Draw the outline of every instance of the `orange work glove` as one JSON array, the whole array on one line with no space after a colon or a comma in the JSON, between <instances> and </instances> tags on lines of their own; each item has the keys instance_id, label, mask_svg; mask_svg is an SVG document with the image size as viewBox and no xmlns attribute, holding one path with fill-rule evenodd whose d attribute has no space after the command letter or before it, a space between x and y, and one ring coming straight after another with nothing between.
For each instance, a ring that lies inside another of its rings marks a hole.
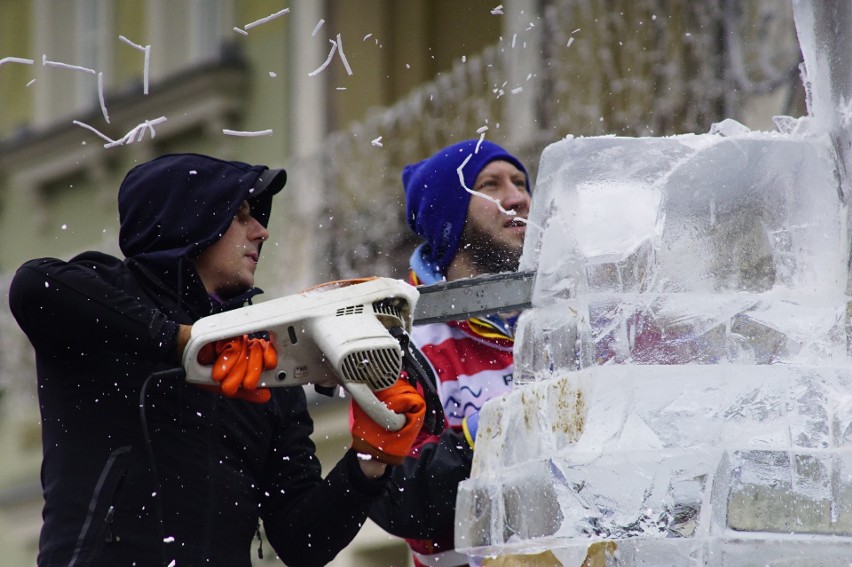
<instances>
[{"instance_id":1,"label":"orange work glove","mask_svg":"<svg viewBox=\"0 0 852 567\"><path fill-rule=\"evenodd\" d=\"M381 462L388 464L401 464L409 452L423 424L426 408L425 402L421 394L405 379L398 379L395 384L385 389L375 392L377 398L394 412L405 416L405 423L399 431L392 432L375 423L354 400L350 402L350 428L353 439L352 446L357 452L367 454Z\"/></svg>"},{"instance_id":2,"label":"orange work glove","mask_svg":"<svg viewBox=\"0 0 852 567\"><path fill-rule=\"evenodd\" d=\"M270 370L277 367L277 354L273 346L268 340L260 338L249 338L247 334L242 336L218 341L204 346L199 352L198 359L201 364L213 364L211 375L212 379L219 383L219 387L212 389L221 393L227 397L233 397L259 403L266 403L271 397L271 392L266 388L257 388L262 370Z\"/></svg>"}]
</instances>

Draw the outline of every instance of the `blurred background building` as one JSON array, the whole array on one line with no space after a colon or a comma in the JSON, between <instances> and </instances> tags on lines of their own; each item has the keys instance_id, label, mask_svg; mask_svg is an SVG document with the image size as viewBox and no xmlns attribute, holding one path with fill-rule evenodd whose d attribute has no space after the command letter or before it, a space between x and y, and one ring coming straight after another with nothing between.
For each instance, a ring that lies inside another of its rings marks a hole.
<instances>
[{"instance_id":1,"label":"blurred background building","mask_svg":"<svg viewBox=\"0 0 852 567\"><path fill-rule=\"evenodd\" d=\"M456 140L486 136L524 159L534 178L543 147L567 135L659 136L708 130L714 122L730 117L753 129L772 130L772 115L803 115L806 95L799 79L800 54L789 4L751 0L502 0L181 0L0 0L0 285L4 291L18 264L37 255L66 258L90 248L118 254L116 196L120 180L133 165L167 152L192 151L288 169L289 181L276 203L257 283L272 298L332 279L372 275L405 277L408 256L416 243L404 225L401 168ZM40 434L32 351L2 302L0 313L0 567L34 565L40 521ZM366 567L411 564L403 543L369 524L332 565ZM349 444L345 400L310 397L321 462L332 465ZM277 562L268 547L260 566Z\"/></svg>"}]
</instances>

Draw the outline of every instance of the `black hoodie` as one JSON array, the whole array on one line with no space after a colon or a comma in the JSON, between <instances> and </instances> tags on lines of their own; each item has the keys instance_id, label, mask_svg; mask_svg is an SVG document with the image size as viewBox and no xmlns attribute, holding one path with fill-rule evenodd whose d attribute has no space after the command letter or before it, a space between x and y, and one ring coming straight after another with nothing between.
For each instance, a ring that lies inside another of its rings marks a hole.
<instances>
[{"instance_id":1,"label":"black hoodie","mask_svg":"<svg viewBox=\"0 0 852 567\"><path fill-rule=\"evenodd\" d=\"M119 191L120 244L125 260L97 252L86 252L67 262L49 257L27 262L18 270L9 288L11 311L35 348L43 444L42 481L45 501L38 564L42 566L134 566L196 565L249 566L251 545L261 520L270 543L283 561L292 567L326 564L354 537L386 481L365 479L351 449L323 481L311 439L312 426L302 388L274 388L272 401L259 405L206 392L164 371L178 367L176 337L179 324L189 324L215 310L190 260L221 237L246 199L255 217L266 227L273 197L286 182L284 171L192 154L172 154L138 166L128 173ZM215 309L237 308L261 291L253 289Z\"/></svg>"}]
</instances>

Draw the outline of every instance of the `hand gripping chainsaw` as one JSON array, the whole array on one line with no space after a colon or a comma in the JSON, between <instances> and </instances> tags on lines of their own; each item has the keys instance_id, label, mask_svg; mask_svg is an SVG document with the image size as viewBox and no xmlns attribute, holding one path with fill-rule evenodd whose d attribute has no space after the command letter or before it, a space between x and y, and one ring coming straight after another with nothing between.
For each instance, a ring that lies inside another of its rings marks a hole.
<instances>
[{"instance_id":1,"label":"hand gripping chainsaw","mask_svg":"<svg viewBox=\"0 0 852 567\"><path fill-rule=\"evenodd\" d=\"M435 387L435 379L428 362L408 338L419 293L416 288L400 280L376 277L322 284L296 294L201 318L193 326L182 360L188 382L212 385L211 367L198 363L199 350L206 344L244 334L267 333L278 353L278 368L263 371L259 387L283 387L313 384L318 392L331 396L336 385L343 387L374 421L390 431L400 430L405 418L389 409L372 394L394 384L404 369L413 384L420 383L427 405L425 428L433 434L440 434L444 423L443 411Z\"/></svg>"}]
</instances>

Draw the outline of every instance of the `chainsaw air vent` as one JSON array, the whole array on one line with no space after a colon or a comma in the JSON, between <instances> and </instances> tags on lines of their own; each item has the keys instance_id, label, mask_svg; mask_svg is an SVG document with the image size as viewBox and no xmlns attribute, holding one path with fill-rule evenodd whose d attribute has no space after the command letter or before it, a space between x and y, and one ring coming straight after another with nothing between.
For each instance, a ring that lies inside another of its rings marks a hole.
<instances>
[{"instance_id":1,"label":"chainsaw air vent","mask_svg":"<svg viewBox=\"0 0 852 567\"><path fill-rule=\"evenodd\" d=\"M383 300L372 303L373 310L376 316L386 328L399 327L403 327L404 323L400 300Z\"/></svg>"},{"instance_id":2,"label":"chainsaw air vent","mask_svg":"<svg viewBox=\"0 0 852 567\"><path fill-rule=\"evenodd\" d=\"M364 307L362 303L361 305L356 305L338 308L336 312L336 317L345 316L359 314L363 313Z\"/></svg>"},{"instance_id":3,"label":"chainsaw air vent","mask_svg":"<svg viewBox=\"0 0 852 567\"><path fill-rule=\"evenodd\" d=\"M387 315L395 317L401 319L402 315L397 303L392 303L388 301L379 301L373 303L373 308L375 313L381 315Z\"/></svg>"},{"instance_id":4,"label":"chainsaw air vent","mask_svg":"<svg viewBox=\"0 0 852 567\"><path fill-rule=\"evenodd\" d=\"M372 390L379 390L394 385L399 375L402 364L401 354L398 349L388 348L380 348L353 352L346 356L341 365L344 375L348 381L368 384Z\"/></svg>"}]
</instances>

